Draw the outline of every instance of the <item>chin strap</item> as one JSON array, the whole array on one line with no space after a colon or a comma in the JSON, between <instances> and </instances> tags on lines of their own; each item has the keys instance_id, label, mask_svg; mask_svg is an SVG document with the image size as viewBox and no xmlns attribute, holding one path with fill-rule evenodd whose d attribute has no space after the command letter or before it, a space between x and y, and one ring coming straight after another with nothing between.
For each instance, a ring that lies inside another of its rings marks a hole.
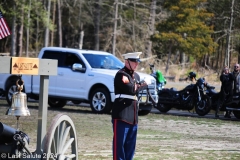
<instances>
[{"instance_id":1,"label":"chin strap","mask_svg":"<svg viewBox=\"0 0 240 160\"><path fill-rule=\"evenodd\" d=\"M129 60L127 60L130 67L131 71L134 71L131 66L129 62Z\"/></svg>"}]
</instances>

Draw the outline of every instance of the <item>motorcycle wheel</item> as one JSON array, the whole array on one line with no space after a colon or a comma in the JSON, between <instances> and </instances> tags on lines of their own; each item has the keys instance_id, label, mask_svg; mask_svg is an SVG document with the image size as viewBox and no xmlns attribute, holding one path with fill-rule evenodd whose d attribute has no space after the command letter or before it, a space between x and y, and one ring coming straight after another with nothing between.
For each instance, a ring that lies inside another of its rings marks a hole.
<instances>
[{"instance_id":1,"label":"motorcycle wheel","mask_svg":"<svg viewBox=\"0 0 240 160\"><path fill-rule=\"evenodd\" d=\"M204 95L201 100L202 101L197 102L196 106L195 104L195 109L196 113L200 116L204 116L210 112L211 108L211 100L209 96L205 95Z\"/></svg>"},{"instance_id":2,"label":"motorcycle wheel","mask_svg":"<svg viewBox=\"0 0 240 160\"><path fill-rule=\"evenodd\" d=\"M234 116L238 119L240 119L240 111L236 111L234 110L233 112Z\"/></svg>"},{"instance_id":3,"label":"motorcycle wheel","mask_svg":"<svg viewBox=\"0 0 240 160\"><path fill-rule=\"evenodd\" d=\"M162 104L158 103L156 109L157 109L162 113L167 113L172 107L170 105Z\"/></svg>"},{"instance_id":4,"label":"motorcycle wheel","mask_svg":"<svg viewBox=\"0 0 240 160\"><path fill-rule=\"evenodd\" d=\"M156 108L157 109L161 112L164 113L168 112L171 108L172 108L170 104L163 104L158 101ZM170 95L169 94L164 92L160 92L158 96L163 98L164 97L169 97Z\"/></svg>"}]
</instances>

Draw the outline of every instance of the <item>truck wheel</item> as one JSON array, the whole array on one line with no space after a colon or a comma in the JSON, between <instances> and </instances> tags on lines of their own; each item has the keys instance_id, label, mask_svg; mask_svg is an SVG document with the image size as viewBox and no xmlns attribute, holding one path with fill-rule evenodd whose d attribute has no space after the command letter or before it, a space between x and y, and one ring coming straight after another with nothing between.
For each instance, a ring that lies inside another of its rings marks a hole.
<instances>
[{"instance_id":1,"label":"truck wheel","mask_svg":"<svg viewBox=\"0 0 240 160\"><path fill-rule=\"evenodd\" d=\"M15 92L17 92L17 89L16 82L12 81L7 85L5 94L7 103L10 105L11 105L12 101L12 97ZM21 92L24 92L24 88L23 91Z\"/></svg>"},{"instance_id":2,"label":"truck wheel","mask_svg":"<svg viewBox=\"0 0 240 160\"><path fill-rule=\"evenodd\" d=\"M152 111L150 110L140 110L138 113L139 116L143 116L147 115Z\"/></svg>"},{"instance_id":3,"label":"truck wheel","mask_svg":"<svg viewBox=\"0 0 240 160\"><path fill-rule=\"evenodd\" d=\"M93 112L98 113L110 113L110 112L112 108L112 106L109 93L105 88L99 88L97 89L96 89L91 93L90 98L90 105Z\"/></svg>"},{"instance_id":4,"label":"truck wheel","mask_svg":"<svg viewBox=\"0 0 240 160\"><path fill-rule=\"evenodd\" d=\"M72 103L77 105L78 104L82 103L82 101L73 100L72 102L71 100Z\"/></svg>"},{"instance_id":5,"label":"truck wheel","mask_svg":"<svg viewBox=\"0 0 240 160\"><path fill-rule=\"evenodd\" d=\"M65 106L67 102L67 100L65 100L54 98L48 98L48 103L50 107L55 108L61 108Z\"/></svg>"}]
</instances>

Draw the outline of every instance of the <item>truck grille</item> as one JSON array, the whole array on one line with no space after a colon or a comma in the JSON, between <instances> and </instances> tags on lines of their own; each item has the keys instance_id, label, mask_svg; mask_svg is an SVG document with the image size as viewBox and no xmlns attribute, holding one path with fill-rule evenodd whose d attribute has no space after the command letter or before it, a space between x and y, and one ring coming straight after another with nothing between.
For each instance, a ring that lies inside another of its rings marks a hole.
<instances>
[{"instance_id":1,"label":"truck grille","mask_svg":"<svg viewBox=\"0 0 240 160\"><path fill-rule=\"evenodd\" d=\"M147 104L151 104L153 102L149 101L149 97L146 96L147 91L146 90L142 90L144 91L139 92L138 96L139 98L139 102L142 103L146 103L147 100ZM156 83L149 85L148 86L148 87L152 96L155 100L157 103L158 101L158 97L156 87Z\"/></svg>"}]
</instances>

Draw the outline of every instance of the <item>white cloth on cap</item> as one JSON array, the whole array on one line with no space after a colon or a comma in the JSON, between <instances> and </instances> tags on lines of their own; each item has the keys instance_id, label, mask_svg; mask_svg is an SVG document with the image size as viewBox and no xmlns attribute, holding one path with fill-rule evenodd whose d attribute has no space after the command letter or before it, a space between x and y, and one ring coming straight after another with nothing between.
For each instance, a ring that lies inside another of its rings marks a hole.
<instances>
[{"instance_id":1,"label":"white cloth on cap","mask_svg":"<svg viewBox=\"0 0 240 160\"><path fill-rule=\"evenodd\" d=\"M142 52L133 52L132 53L128 53L121 55L125 58L123 59L140 59L140 54L141 56Z\"/></svg>"}]
</instances>

